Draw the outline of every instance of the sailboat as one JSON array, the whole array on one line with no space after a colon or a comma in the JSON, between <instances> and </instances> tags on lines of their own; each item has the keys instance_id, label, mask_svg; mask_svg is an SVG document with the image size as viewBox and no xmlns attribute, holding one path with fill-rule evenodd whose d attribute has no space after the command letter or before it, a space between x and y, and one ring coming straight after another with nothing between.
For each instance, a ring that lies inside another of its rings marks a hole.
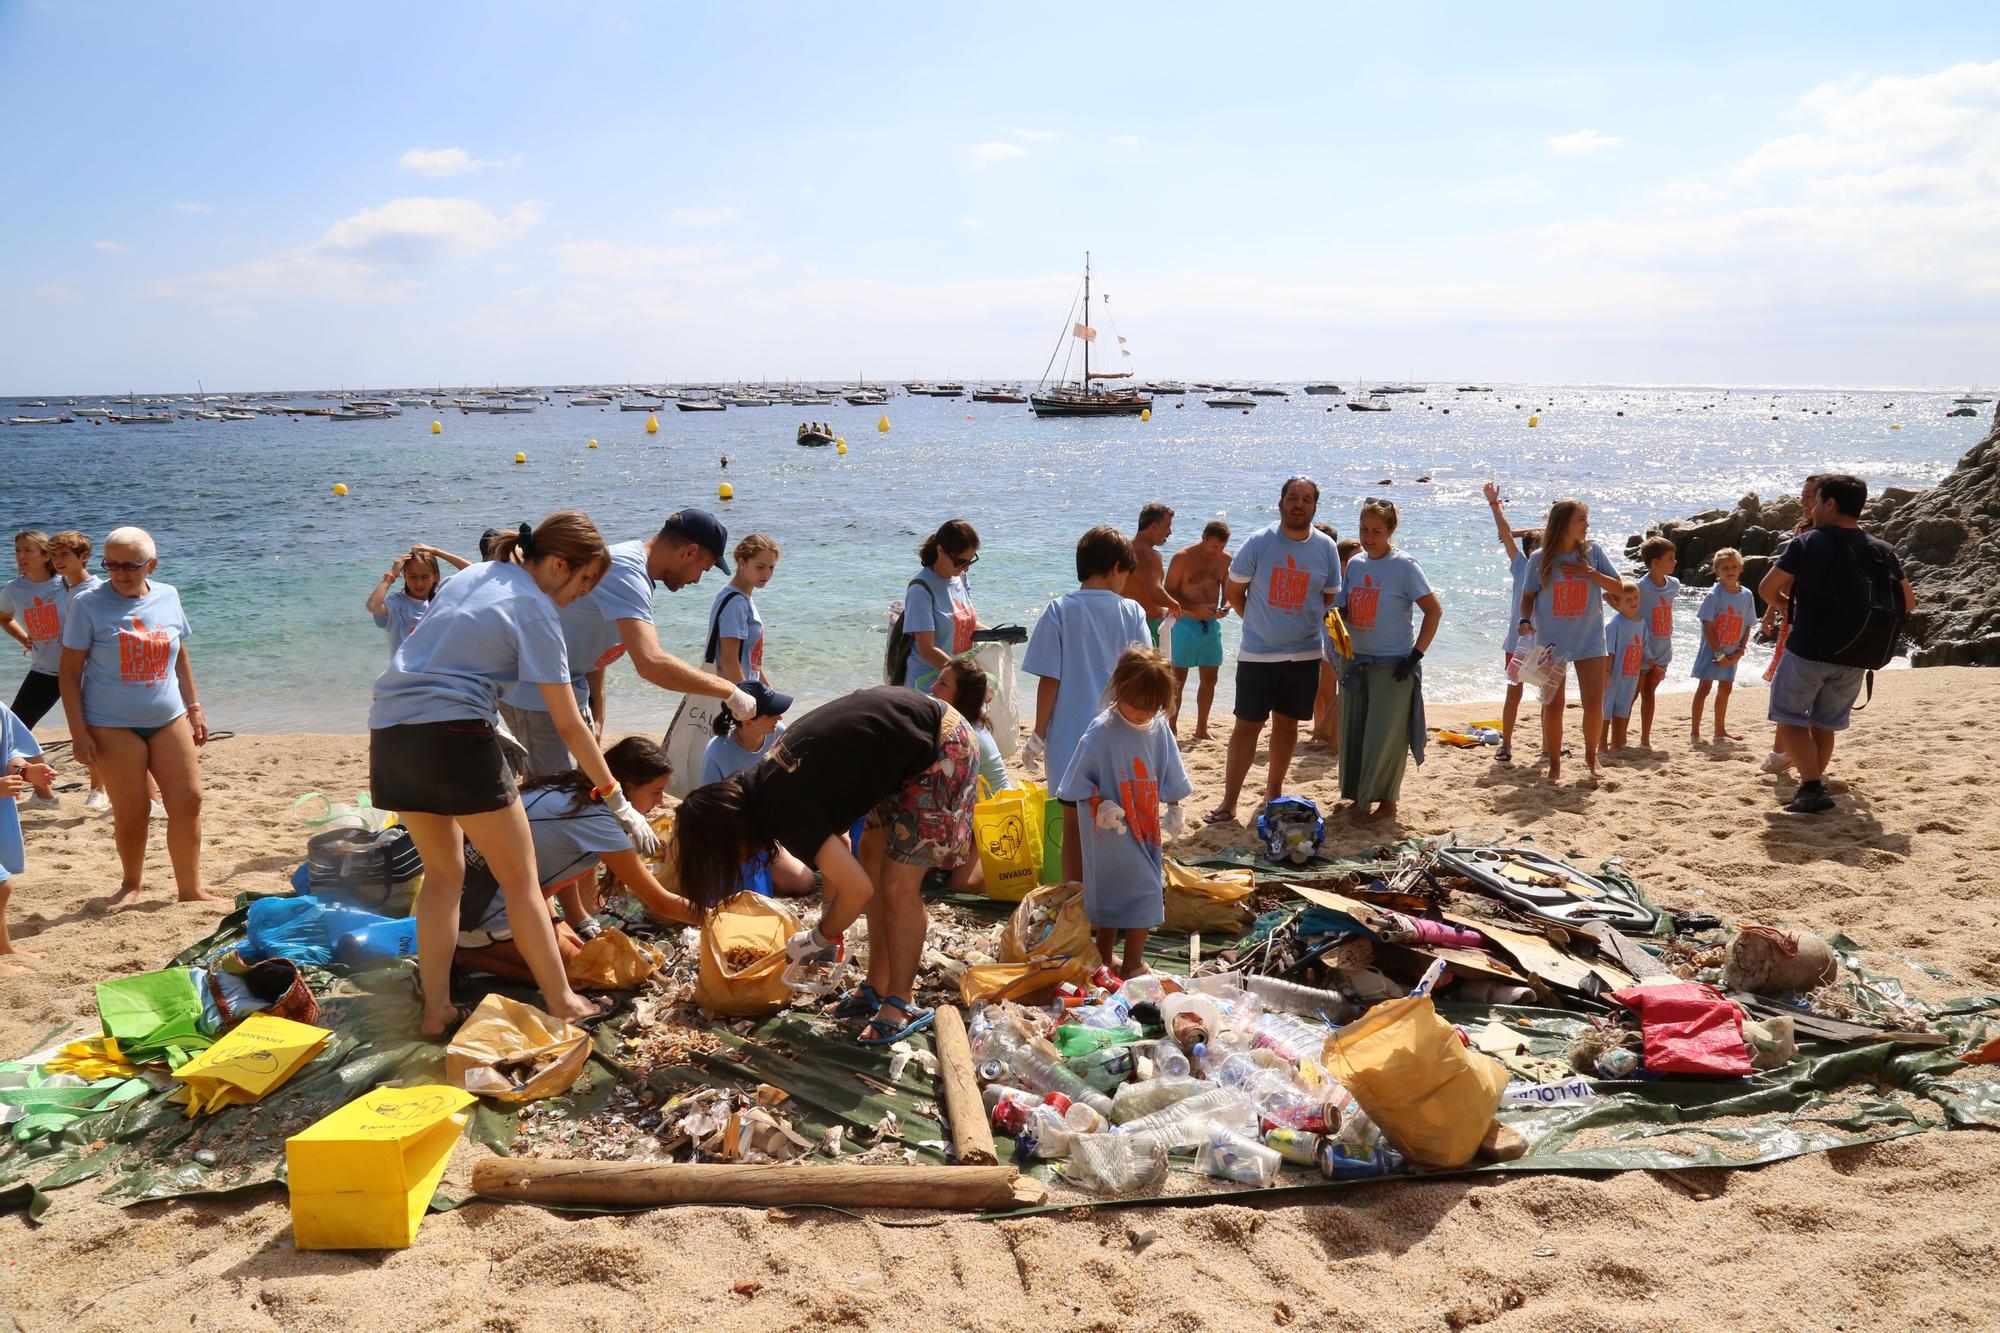
<instances>
[{"instance_id":1,"label":"sailboat","mask_svg":"<svg viewBox=\"0 0 2000 1333\"><path fill-rule=\"evenodd\" d=\"M1090 259L1087 251L1084 274L1082 319L1074 322L1069 335L1083 344L1083 375L1080 383L1062 382L1050 389L1030 395L1031 410L1038 416L1088 416L1137 415L1150 409L1152 398L1132 388L1097 388L1095 381L1130 379L1130 370L1093 372L1090 368L1090 352L1097 331L1087 323L1090 316Z\"/></svg>"}]
</instances>

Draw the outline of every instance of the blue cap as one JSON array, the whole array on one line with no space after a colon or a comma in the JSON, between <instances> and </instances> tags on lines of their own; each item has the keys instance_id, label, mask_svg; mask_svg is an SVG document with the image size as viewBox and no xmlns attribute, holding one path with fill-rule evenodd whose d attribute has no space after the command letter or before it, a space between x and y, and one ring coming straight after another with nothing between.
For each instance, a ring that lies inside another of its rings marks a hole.
<instances>
[{"instance_id":1,"label":"blue cap","mask_svg":"<svg viewBox=\"0 0 2000 1333\"><path fill-rule=\"evenodd\" d=\"M782 716L788 712L794 701L791 695L778 691L760 681L744 681L738 687L754 700L757 706L756 717Z\"/></svg>"},{"instance_id":2,"label":"blue cap","mask_svg":"<svg viewBox=\"0 0 2000 1333\"><path fill-rule=\"evenodd\" d=\"M691 508L677 511L668 517L662 528L663 533L671 534L699 545L714 557L714 567L726 575L731 573L726 557L728 538L726 528L714 515L706 511Z\"/></svg>"}]
</instances>

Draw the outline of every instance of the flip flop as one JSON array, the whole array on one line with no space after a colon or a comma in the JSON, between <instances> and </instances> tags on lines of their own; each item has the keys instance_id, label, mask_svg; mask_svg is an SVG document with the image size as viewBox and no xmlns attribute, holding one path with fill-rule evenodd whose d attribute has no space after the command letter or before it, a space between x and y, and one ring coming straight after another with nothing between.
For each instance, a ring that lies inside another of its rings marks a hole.
<instances>
[{"instance_id":1,"label":"flip flop","mask_svg":"<svg viewBox=\"0 0 2000 1333\"><path fill-rule=\"evenodd\" d=\"M887 1034L873 1038L857 1037L857 1043L864 1047L884 1047L892 1045L930 1026L935 1016L933 1009L914 1009L892 996L885 999L868 1025L880 1031L888 1027L881 1014L892 1005L902 1012L908 1020L900 1027L887 1030Z\"/></svg>"},{"instance_id":2,"label":"flip flop","mask_svg":"<svg viewBox=\"0 0 2000 1333\"><path fill-rule=\"evenodd\" d=\"M572 1021L572 1025L587 1031L594 1029L614 1015L620 1006L614 997L607 996L596 1001L597 1009L592 1015Z\"/></svg>"},{"instance_id":3,"label":"flip flop","mask_svg":"<svg viewBox=\"0 0 2000 1333\"><path fill-rule=\"evenodd\" d=\"M1495 757L1496 761L1502 763L1512 763L1513 755L1510 746L1502 746L1497 751Z\"/></svg>"},{"instance_id":4,"label":"flip flop","mask_svg":"<svg viewBox=\"0 0 2000 1333\"><path fill-rule=\"evenodd\" d=\"M864 983L843 996L826 1010L828 1016L837 1020L849 1020L872 1017L882 1006L882 999L872 986Z\"/></svg>"},{"instance_id":5,"label":"flip flop","mask_svg":"<svg viewBox=\"0 0 2000 1333\"><path fill-rule=\"evenodd\" d=\"M1207 813L1203 818L1204 824L1231 823L1237 822L1237 817L1234 812L1219 807Z\"/></svg>"}]
</instances>

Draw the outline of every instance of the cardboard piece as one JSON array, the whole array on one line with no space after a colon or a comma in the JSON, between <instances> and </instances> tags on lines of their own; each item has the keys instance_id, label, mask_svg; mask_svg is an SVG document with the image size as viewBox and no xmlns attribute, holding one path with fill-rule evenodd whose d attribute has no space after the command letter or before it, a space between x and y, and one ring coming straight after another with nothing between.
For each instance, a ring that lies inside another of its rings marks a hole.
<instances>
[{"instance_id":1,"label":"cardboard piece","mask_svg":"<svg viewBox=\"0 0 2000 1333\"><path fill-rule=\"evenodd\" d=\"M380 1088L363 1095L286 1141L286 1156L295 1245L300 1249L354 1249L403 1248L412 1243L468 1116L465 1110L476 1100L470 1093L441 1084L406 1088Z\"/></svg>"}]
</instances>

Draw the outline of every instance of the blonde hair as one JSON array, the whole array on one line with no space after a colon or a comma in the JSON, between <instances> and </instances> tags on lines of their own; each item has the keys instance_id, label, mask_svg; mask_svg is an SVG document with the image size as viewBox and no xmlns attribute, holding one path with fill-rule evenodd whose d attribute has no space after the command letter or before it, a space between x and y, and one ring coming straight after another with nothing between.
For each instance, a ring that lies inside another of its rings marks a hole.
<instances>
[{"instance_id":1,"label":"blonde hair","mask_svg":"<svg viewBox=\"0 0 2000 1333\"><path fill-rule=\"evenodd\" d=\"M132 525L113 529L105 539L104 547L107 554L114 545L140 550L145 560L157 559L157 548L153 537L145 530Z\"/></svg>"},{"instance_id":2,"label":"blonde hair","mask_svg":"<svg viewBox=\"0 0 2000 1333\"><path fill-rule=\"evenodd\" d=\"M740 540L734 549L733 558L739 563L750 560L767 553L776 556L781 555L781 549L773 538L760 532L751 532Z\"/></svg>"},{"instance_id":3,"label":"blonde hair","mask_svg":"<svg viewBox=\"0 0 2000 1333\"><path fill-rule=\"evenodd\" d=\"M1739 549L1732 547L1725 547L1717 550L1712 556L1710 562L1711 571L1717 569L1725 562L1733 562L1741 566L1744 562L1744 558Z\"/></svg>"},{"instance_id":4,"label":"blonde hair","mask_svg":"<svg viewBox=\"0 0 2000 1333\"><path fill-rule=\"evenodd\" d=\"M1111 677L1108 692L1112 702L1158 714L1172 704L1174 685L1173 671L1168 657L1156 649L1134 646L1122 652Z\"/></svg>"},{"instance_id":5,"label":"blonde hair","mask_svg":"<svg viewBox=\"0 0 2000 1333\"><path fill-rule=\"evenodd\" d=\"M1620 598L1639 595L1640 589L1636 581L1630 578L1625 578L1620 581L1616 596Z\"/></svg>"},{"instance_id":6,"label":"blonde hair","mask_svg":"<svg viewBox=\"0 0 2000 1333\"><path fill-rule=\"evenodd\" d=\"M1398 507L1391 501L1385 499L1369 498L1362 503L1360 514L1364 517L1373 514L1382 520L1388 532L1393 536L1398 526L1400 517Z\"/></svg>"}]
</instances>

